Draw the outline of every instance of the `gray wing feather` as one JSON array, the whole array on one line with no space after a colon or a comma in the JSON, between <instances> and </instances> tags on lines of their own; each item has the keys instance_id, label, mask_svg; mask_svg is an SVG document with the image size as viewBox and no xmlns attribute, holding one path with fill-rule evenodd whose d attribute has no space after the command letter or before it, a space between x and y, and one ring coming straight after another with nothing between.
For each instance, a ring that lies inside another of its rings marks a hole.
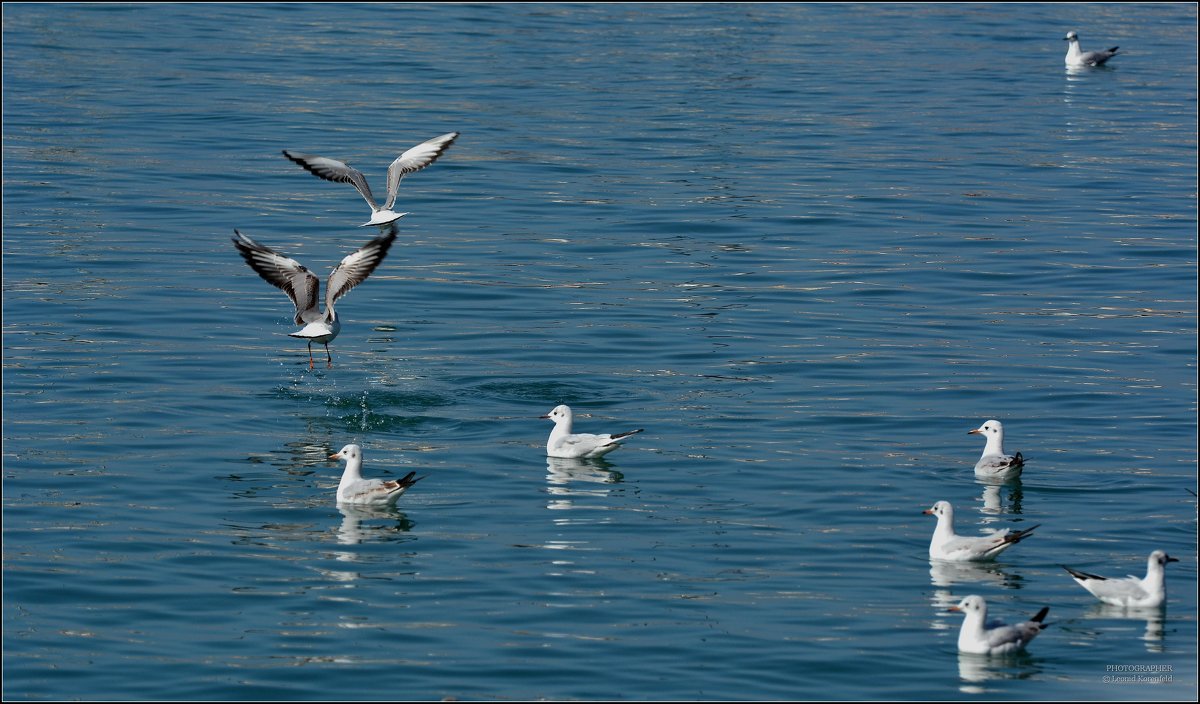
<instances>
[{"instance_id":1,"label":"gray wing feather","mask_svg":"<svg viewBox=\"0 0 1200 704\"><path fill-rule=\"evenodd\" d=\"M406 175L418 171L431 164L444 153L459 135L458 131L439 136L409 149L399 156L389 167L387 177L387 200L383 209L391 210L396 200L401 179Z\"/></svg>"},{"instance_id":2,"label":"gray wing feather","mask_svg":"<svg viewBox=\"0 0 1200 704\"><path fill-rule=\"evenodd\" d=\"M327 310L341 297L367 278L384 259L398 233L398 229L393 223L388 232L373 239L355 252L345 257L330 275L327 286L326 306Z\"/></svg>"},{"instance_id":3,"label":"gray wing feather","mask_svg":"<svg viewBox=\"0 0 1200 704\"><path fill-rule=\"evenodd\" d=\"M258 243L235 229L234 245L250 267L264 280L284 291L296 306L295 323L302 324L320 318L316 307L319 294L319 280L303 265Z\"/></svg>"},{"instance_id":4,"label":"gray wing feather","mask_svg":"<svg viewBox=\"0 0 1200 704\"><path fill-rule=\"evenodd\" d=\"M1081 60L1085 63L1093 65L1101 65L1116 54L1119 47L1114 47L1105 51L1086 52L1081 56Z\"/></svg>"},{"instance_id":5,"label":"gray wing feather","mask_svg":"<svg viewBox=\"0 0 1200 704\"><path fill-rule=\"evenodd\" d=\"M328 158L283 150L284 156L319 178L333 182L348 183L354 186L371 207L373 211L379 209L374 199L369 186L363 174L356 169L340 161Z\"/></svg>"}]
</instances>

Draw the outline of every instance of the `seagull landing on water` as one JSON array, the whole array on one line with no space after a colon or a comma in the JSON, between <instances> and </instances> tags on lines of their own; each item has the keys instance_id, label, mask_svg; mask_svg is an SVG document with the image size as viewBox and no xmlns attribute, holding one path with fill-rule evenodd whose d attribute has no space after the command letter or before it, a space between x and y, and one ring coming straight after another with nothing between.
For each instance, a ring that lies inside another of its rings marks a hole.
<instances>
[{"instance_id":1,"label":"seagull landing on water","mask_svg":"<svg viewBox=\"0 0 1200 704\"><path fill-rule=\"evenodd\" d=\"M363 174L347 164L333 159L283 150L283 155L316 176L328 181L352 184L372 208L372 218L361 226L377 225L382 228L406 214L393 212L392 208L396 200L400 183L405 175L418 171L431 164L446 151L458 136L459 132L452 132L427 141L406 151L393 161L387 172L387 199L382 208L378 206Z\"/></svg>"},{"instance_id":2,"label":"seagull landing on water","mask_svg":"<svg viewBox=\"0 0 1200 704\"><path fill-rule=\"evenodd\" d=\"M966 597L956 606L949 607L948 611L963 612L965 617L958 639L958 648L960 652L983 655L1001 655L1022 651L1048 625L1042 622L1050 609L1047 605L1028 621L1013 625L1006 625L997 620L987 622L987 605L982 596L972 595Z\"/></svg>"},{"instance_id":3,"label":"seagull landing on water","mask_svg":"<svg viewBox=\"0 0 1200 704\"><path fill-rule=\"evenodd\" d=\"M1064 38L1069 44L1065 60L1066 65L1075 67L1090 66L1101 66L1116 54L1119 47L1115 46L1105 51L1082 52L1079 45L1078 34L1074 31L1070 31Z\"/></svg>"},{"instance_id":4,"label":"seagull landing on water","mask_svg":"<svg viewBox=\"0 0 1200 704\"><path fill-rule=\"evenodd\" d=\"M1161 550L1156 550L1150 554L1147 563L1147 573L1144 579L1132 575L1119 579L1111 579L1078 571L1064 565L1064 569L1085 589L1103 602L1115 606L1141 608L1152 608L1161 606L1165 601L1165 564L1180 561L1171 557Z\"/></svg>"},{"instance_id":5,"label":"seagull landing on water","mask_svg":"<svg viewBox=\"0 0 1200 704\"><path fill-rule=\"evenodd\" d=\"M397 480L365 479L361 476L362 456L361 447L355 444L348 444L337 453L330 455L330 459L340 459L347 463L337 491L337 503L382 507L394 505L399 497L411 486L424 477L414 478L416 472L411 472L401 479Z\"/></svg>"},{"instance_id":6,"label":"seagull landing on water","mask_svg":"<svg viewBox=\"0 0 1200 704\"><path fill-rule=\"evenodd\" d=\"M993 560L1002 552L1031 534L1041 524L1022 530L1012 531L1005 529L986 535L974 537L956 535L953 525L954 513L951 503L945 501L939 501L922 513L936 516L938 521L929 548L929 558L934 559L961 562L976 562Z\"/></svg>"},{"instance_id":7,"label":"seagull landing on water","mask_svg":"<svg viewBox=\"0 0 1200 704\"><path fill-rule=\"evenodd\" d=\"M559 405L540 419L551 419L556 424L547 441L547 456L557 458L598 458L618 448L622 439L644 431L640 429L618 434L574 434L572 430L573 418L572 411L567 405Z\"/></svg>"},{"instance_id":8,"label":"seagull landing on water","mask_svg":"<svg viewBox=\"0 0 1200 704\"><path fill-rule=\"evenodd\" d=\"M375 238L358 250L342 259L341 263L333 269L328 278L324 314L318 308L320 283L317 277L301 264L258 243L235 229L234 245L251 268L263 279L286 292L296 307L295 323L305 327L289 336L307 340L310 357L310 371L314 366L311 344L315 342L326 345L328 367L332 369L332 360L328 345L340 332L341 325L334 307L337 300L368 277L383 260L399 232L393 222L386 233Z\"/></svg>"},{"instance_id":9,"label":"seagull landing on water","mask_svg":"<svg viewBox=\"0 0 1200 704\"><path fill-rule=\"evenodd\" d=\"M979 434L986 438L986 444L981 457L975 466L976 476L1003 479L1010 479L1018 477L1023 469L1023 458L1021 453L1006 455L1003 448L1004 432L1002 424L996 420L989 420L977 429L968 431L968 434Z\"/></svg>"}]
</instances>

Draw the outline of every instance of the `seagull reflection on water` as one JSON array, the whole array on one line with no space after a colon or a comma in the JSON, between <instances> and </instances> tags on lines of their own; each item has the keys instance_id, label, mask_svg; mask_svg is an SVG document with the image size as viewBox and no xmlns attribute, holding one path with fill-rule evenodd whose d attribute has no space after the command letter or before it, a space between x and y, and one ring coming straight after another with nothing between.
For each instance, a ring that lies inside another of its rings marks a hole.
<instances>
[{"instance_id":1,"label":"seagull reflection on water","mask_svg":"<svg viewBox=\"0 0 1200 704\"><path fill-rule=\"evenodd\" d=\"M624 476L619 472L609 469L613 465L602 458L590 459L557 458L547 457L547 493L552 497L547 504L547 508L553 510L561 510L577 508L576 499L587 497L608 497L611 491L611 485L619 484ZM595 508L606 508L604 505Z\"/></svg>"},{"instance_id":2,"label":"seagull reflection on water","mask_svg":"<svg viewBox=\"0 0 1200 704\"><path fill-rule=\"evenodd\" d=\"M1036 659L1027 652L1022 652L1000 657L958 652L959 676L963 683L959 690L968 694L981 694L1000 690L992 690L982 685L986 682L1000 680L1022 680L1038 675L1043 671Z\"/></svg>"},{"instance_id":3,"label":"seagull reflection on water","mask_svg":"<svg viewBox=\"0 0 1200 704\"><path fill-rule=\"evenodd\" d=\"M976 479L985 487L980 499L982 504L981 512L995 516L1006 514L1011 515L1020 515L1022 511L1021 503L1023 498L1022 485L1020 478L1002 481ZM991 523L994 519L985 519L982 523Z\"/></svg>"},{"instance_id":4,"label":"seagull reflection on water","mask_svg":"<svg viewBox=\"0 0 1200 704\"><path fill-rule=\"evenodd\" d=\"M1140 639L1144 641L1147 652L1154 653L1164 653L1165 649L1163 642L1165 630L1166 610L1164 606L1152 607L1126 607L1100 603L1094 603L1092 607L1083 614L1083 618L1088 619L1120 620L1127 621L1145 622L1145 630Z\"/></svg>"}]
</instances>

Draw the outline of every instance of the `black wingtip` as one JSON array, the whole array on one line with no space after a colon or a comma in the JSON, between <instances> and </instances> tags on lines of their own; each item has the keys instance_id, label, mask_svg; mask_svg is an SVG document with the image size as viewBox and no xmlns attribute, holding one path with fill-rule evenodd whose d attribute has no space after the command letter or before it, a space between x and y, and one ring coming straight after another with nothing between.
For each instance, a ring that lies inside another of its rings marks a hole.
<instances>
[{"instance_id":1,"label":"black wingtip","mask_svg":"<svg viewBox=\"0 0 1200 704\"><path fill-rule=\"evenodd\" d=\"M1026 529L1016 531L1006 536L1006 542L1015 544L1016 543L1031 535L1034 530L1041 526L1038 524Z\"/></svg>"},{"instance_id":2,"label":"black wingtip","mask_svg":"<svg viewBox=\"0 0 1200 704\"><path fill-rule=\"evenodd\" d=\"M410 486L414 484L424 478L424 476L416 478L414 478L416 473L415 471L411 471L405 476L402 479L398 480L398 483L405 487Z\"/></svg>"},{"instance_id":3,"label":"black wingtip","mask_svg":"<svg viewBox=\"0 0 1200 704\"><path fill-rule=\"evenodd\" d=\"M1030 620L1034 622L1042 623L1048 612L1050 608L1049 606L1045 606ZM1043 624L1043 629L1047 624Z\"/></svg>"},{"instance_id":4,"label":"black wingtip","mask_svg":"<svg viewBox=\"0 0 1200 704\"><path fill-rule=\"evenodd\" d=\"M1073 577L1077 579L1090 580L1106 580L1106 578L1104 577L1076 570L1065 565L1060 565Z\"/></svg>"}]
</instances>

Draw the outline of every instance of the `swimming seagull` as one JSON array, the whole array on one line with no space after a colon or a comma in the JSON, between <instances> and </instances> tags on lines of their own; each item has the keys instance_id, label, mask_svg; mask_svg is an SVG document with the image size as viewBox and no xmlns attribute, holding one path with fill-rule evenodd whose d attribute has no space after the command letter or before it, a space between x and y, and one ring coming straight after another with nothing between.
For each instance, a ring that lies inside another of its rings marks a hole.
<instances>
[{"instance_id":1,"label":"swimming seagull","mask_svg":"<svg viewBox=\"0 0 1200 704\"><path fill-rule=\"evenodd\" d=\"M573 412L567 405L559 405L540 419L551 419L556 424L547 441L547 456L558 458L598 458L618 448L620 440L644 431L640 429L614 435L608 434L574 434L572 430Z\"/></svg>"},{"instance_id":2,"label":"swimming seagull","mask_svg":"<svg viewBox=\"0 0 1200 704\"><path fill-rule=\"evenodd\" d=\"M1005 454L1003 447L1004 433L1002 424L996 420L989 420L977 429L968 431L968 434L982 434L986 440L986 444L982 454L975 467L976 476L1005 479L1017 478L1023 470L1023 458L1020 452L1012 456Z\"/></svg>"},{"instance_id":3,"label":"swimming seagull","mask_svg":"<svg viewBox=\"0 0 1200 704\"><path fill-rule=\"evenodd\" d=\"M1098 66L1102 65L1116 54L1119 47L1115 46L1105 51L1082 52L1079 46L1078 37L1076 31L1071 31L1063 38L1070 43L1065 58L1065 63L1069 66L1079 67L1084 66Z\"/></svg>"},{"instance_id":4,"label":"swimming seagull","mask_svg":"<svg viewBox=\"0 0 1200 704\"><path fill-rule=\"evenodd\" d=\"M1031 534L1041 524L1022 530L1012 531L1005 529L986 535L974 537L956 535L953 528L954 512L950 503L946 501L939 501L922 513L936 516L938 520L929 548L929 558L934 559L962 562L974 562L994 560L1000 553Z\"/></svg>"},{"instance_id":5,"label":"swimming seagull","mask_svg":"<svg viewBox=\"0 0 1200 704\"><path fill-rule=\"evenodd\" d=\"M972 595L966 597L956 606L949 607L949 611L961 612L966 615L958 637L958 649L962 652L983 655L1001 655L1021 651L1048 625L1042 622L1049 610L1048 606L1043 608L1028 621L1013 625L1006 625L1000 620L987 621L987 605L982 596Z\"/></svg>"},{"instance_id":6,"label":"swimming seagull","mask_svg":"<svg viewBox=\"0 0 1200 704\"><path fill-rule=\"evenodd\" d=\"M409 488L424 477L414 478L415 471L398 480L363 479L361 475L362 457L361 446L354 444L348 444L337 453L329 456L330 459L340 459L347 463L337 491L337 500L339 504L369 505L378 507L394 505L399 497Z\"/></svg>"},{"instance_id":7,"label":"swimming seagull","mask_svg":"<svg viewBox=\"0 0 1200 704\"><path fill-rule=\"evenodd\" d=\"M1180 561L1171 557L1161 550L1156 550L1150 554L1147 563L1147 573L1144 579L1132 575L1119 579L1111 579L1078 571L1063 565L1076 582L1103 602L1114 606L1151 608L1161 606L1166 599L1165 586L1165 564Z\"/></svg>"},{"instance_id":8,"label":"swimming seagull","mask_svg":"<svg viewBox=\"0 0 1200 704\"><path fill-rule=\"evenodd\" d=\"M315 342L325 344L328 367L332 369L332 360L328 345L339 334L341 325L334 307L337 300L366 279L383 260L398 233L397 227L393 222L387 232L373 239L361 248L342 259L341 263L333 269L328 278L324 314L318 309L320 283L317 277L301 264L258 243L235 229L234 245L251 268L269 283L283 290L290 297L296 308L295 323L305 327L289 336L308 340L311 370L314 366L311 345Z\"/></svg>"},{"instance_id":9,"label":"swimming seagull","mask_svg":"<svg viewBox=\"0 0 1200 704\"><path fill-rule=\"evenodd\" d=\"M418 171L431 164L446 151L458 136L459 132L451 132L427 141L408 150L395 159L389 167L387 175L387 200L382 208L378 206L363 174L347 164L333 159L283 150L283 155L316 176L329 181L352 184L372 208L372 218L361 226L376 225L382 228L406 214L393 212L392 208L396 200L400 183L405 175Z\"/></svg>"}]
</instances>

